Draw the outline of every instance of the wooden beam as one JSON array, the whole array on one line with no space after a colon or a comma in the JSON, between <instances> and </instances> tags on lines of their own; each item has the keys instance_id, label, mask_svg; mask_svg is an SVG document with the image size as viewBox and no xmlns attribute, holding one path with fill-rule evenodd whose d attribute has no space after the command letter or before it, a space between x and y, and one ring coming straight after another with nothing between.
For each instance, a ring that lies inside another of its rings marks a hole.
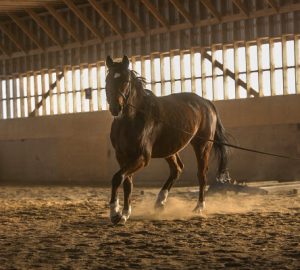
<instances>
[{"instance_id":1,"label":"wooden beam","mask_svg":"<svg viewBox=\"0 0 300 270\"><path fill-rule=\"evenodd\" d=\"M208 9L211 14L218 19L219 22L221 22L221 16L220 14L214 6L211 1L212 0L200 0L204 6Z\"/></svg>"},{"instance_id":2,"label":"wooden beam","mask_svg":"<svg viewBox=\"0 0 300 270\"><path fill-rule=\"evenodd\" d=\"M23 52L26 54L26 50L21 44L21 43L15 35L3 25L0 25L0 30L10 38L10 39L16 46L18 48Z\"/></svg>"},{"instance_id":3,"label":"wooden beam","mask_svg":"<svg viewBox=\"0 0 300 270\"><path fill-rule=\"evenodd\" d=\"M91 22L89 18L84 15L82 11L78 8L72 0L63 0L63 1L74 13L83 23L99 40L103 41L104 38L103 37L99 29L95 27L93 23Z\"/></svg>"},{"instance_id":4,"label":"wooden beam","mask_svg":"<svg viewBox=\"0 0 300 270\"><path fill-rule=\"evenodd\" d=\"M62 48L62 44L59 40L59 39L49 26L44 22L34 10L27 8L25 10L38 25L39 27L43 29L48 36L59 46Z\"/></svg>"},{"instance_id":5,"label":"wooden beam","mask_svg":"<svg viewBox=\"0 0 300 270\"><path fill-rule=\"evenodd\" d=\"M117 5L117 6L121 8L122 10L126 15L135 25L139 30L143 32L143 34L146 34L146 29L142 24L138 18L127 6L122 0L114 0L114 1Z\"/></svg>"},{"instance_id":6,"label":"wooden beam","mask_svg":"<svg viewBox=\"0 0 300 270\"><path fill-rule=\"evenodd\" d=\"M1 43L0 45L0 49L6 56L10 57L11 54L10 53Z\"/></svg>"},{"instance_id":7,"label":"wooden beam","mask_svg":"<svg viewBox=\"0 0 300 270\"><path fill-rule=\"evenodd\" d=\"M33 33L28 28L17 16L11 13L7 13L9 17L13 20L24 33L37 45L37 47L44 51L45 49L44 47Z\"/></svg>"},{"instance_id":8,"label":"wooden beam","mask_svg":"<svg viewBox=\"0 0 300 270\"><path fill-rule=\"evenodd\" d=\"M275 12L279 12L280 7L278 5L275 0L267 0L267 2L272 8Z\"/></svg>"},{"instance_id":9,"label":"wooden beam","mask_svg":"<svg viewBox=\"0 0 300 270\"><path fill-rule=\"evenodd\" d=\"M148 0L141 0L141 1L152 14L167 30L168 28L169 30L170 26L169 24L161 14L155 5L154 5Z\"/></svg>"},{"instance_id":10,"label":"wooden beam","mask_svg":"<svg viewBox=\"0 0 300 270\"><path fill-rule=\"evenodd\" d=\"M72 26L68 23L62 15L54 9L51 5L47 4L44 4L45 7L49 12L59 23L75 40L81 44L83 43L77 34L74 30Z\"/></svg>"},{"instance_id":11,"label":"wooden beam","mask_svg":"<svg viewBox=\"0 0 300 270\"><path fill-rule=\"evenodd\" d=\"M249 16L249 12L246 7L244 3L240 0L232 0L232 1L239 9L244 15L248 17Z\"/></svg>"},{"instance_id":12,"label":"wooden beam","mask_svg":"<svg viewBox=\"0 0 300 270\"><path fill-rule=\"evenodd\" d=\"M212 62L212 64L221 69L222 70L224 69L223 64L216 60L213 63L212 60L212 56L205 52L202 56ZM226 74L227 75L233 79L235 79L235 75L234 72L233 72L227 68L225 68ZM246 89L247 89L247 83L242 80L239 78L237 82L237 84ZM254 97L258 97L258 93L251 87L249 87L249 96L250 94L253 95Z\"/></svg>"},{"instance_id":13,"label":"wooden beam","mask_svg":"<svg viewBox=\"0 0 300 270\"><path fill-rule=\"evenodd\" d=\"M118 25L114 20L112 16L104 10L96 0L89 0L89 2L91 5L96 11L109 25L119 36L123 38L124 37L124 33Z\"/></svg>"},{"instance_id":14,"label":"wooden beam","mask_svg":"<svg viewBox=\"0 0 300 270\"><path fill-rule=\"evenodd\" d=\"M185 8L182 3L182 0L181 2L178 0L170 0L175 7L182 16L186 19L188 23L192 26L194 25L193 19L190 14Z\"/></svg>"}]
</instances>

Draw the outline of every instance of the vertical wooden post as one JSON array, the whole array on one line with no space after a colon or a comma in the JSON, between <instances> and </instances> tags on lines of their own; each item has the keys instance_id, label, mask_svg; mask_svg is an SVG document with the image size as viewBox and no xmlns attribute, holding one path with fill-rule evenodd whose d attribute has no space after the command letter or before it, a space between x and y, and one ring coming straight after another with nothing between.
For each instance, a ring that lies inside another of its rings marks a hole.
<instances>
[{"instance_id":1,"label":"vertical wooden post","mask_svg":"<svg viewBox=\"0 0 300 270\"><path fill-rule=\"evenodd\" d=\"M239 77L239 62L238 51L239 45L236 41L234 44L234 71L235 87L235 99L239 99L240 97L240 87L238 83Z\"/></svg>"},{"instance_id":2,"label":"vertical wooden post","mask_svg":"<svg viewBox=\"0 0 300 270\"><path fill-rule=\"evenodd\" d=\"M33 73L34 79L34 100L35 108L34 106L35 112L35 116L41 115L40 114L40 110L38 108L38 76L37 72L35 72Z\"/></svg>"},{"instance_id":3,"label":"vertical wooden post","mask_svg":"<svg viewBox=\"0 0 300 270\"><path fill-rule=\"evenodd\" d=\"M185 81L184 72L185 68L184 59L184 54L181 50L179 54L180 56L180 76L181 88L181 92L186 92Z\"/></svg>"},{"instance_id":4,"label":"vertical wooden post","mask_svg":"<svg viewBox=\"0 0 300 270\"><path fill-rule=\"evenodd\" d=\"M41 79L42 95L42 114L45 115L47 114L46 105L46 98L45 100L44 96L46 93L45 79L46 71L44 68L42 71L41 69Z\"/></svg>"},{"instance_id":5,"label":"vertical wooden post","mask_svg":"<svg viewBox=\"0 0 300 270\"><path fill-rule=\"evenodd\" d=\"M196 48L192 47L190 53L190 62L191 68L190 66L191 72L191 85L192 89L191 89L193 93L196 93L196 86L195 65L195 49Z\"/></svg>"},{"instance_id":6,"label":"vertical wooden post","mask_svg":"<svg viewBox=\"0 0 300 270\"><path fill-rule=\"evenodd\" d=\"M203 48L201 48L201 80L202 92L202 96L205 98L207 98L206 77L206 71L205 64L204 60L205 62L205 58L204 56L206 52L206 50L203 46Z\"/></svg>"},{"instance_id":7,"label":"vertical wooden post","mask_svg":"<svg viewBox=\"0 0 300 270\"><path fill-rule=\"evenodd\" d=\"M264 94L263 87L263 79L262 62L262 41L261 39L257 39L257 49L258 67L258 79L259 95L261 98Z\"/></svg>"},{"instance_id":8,"label":"vertical wooden post","mask_svg":"<svg viewBox=\"0 0 300 270\"><path fill-rule=\"evenodd\" d=\"M30 74L29 72L26 74L27 78L27 103L28 111L28 115L32 112L31 99L31 81Z\"/></svg>"},{"instance_id":9,"label":"vertical wooden post","mask_svg":"<svg viewBox=\"0 0 300 270\"><path fill-rule=\"evenodd\" d=\"M288 88L287 71L287 56L286 39L287 39L286 36L282 36L282 62L283 82L283 95L287 95L288 93Z\"/></svg>"},{"instance_id":10,"label":"vertical wooden post","mask_svg":"<svg viewBox=\"0 0 300 270\"><path fill-rule=\"evenodd\" d=\"M73 113L74 113L78 112L77 108L77 104L76 100L77 102L76 89L76 69L73 65L72 70L72 93L73 109Z\"/></svg>"},{"instance_id":11,"label":"vertical wooden post","mask_svg":"<svg viewBox=\"0 0 300 270\"><path fill-rule=\"evenodd\" d=\"M142 56L141 59L141 76L145 78L145 57Z\"/></svg>"},{"instance_id":12,"label":"vertical wooden post","mask_svg":"<svg viewBox=\"0 0 300 270\"><path fill-rule=\"evenodd\" d=\"M70 113L69 96L69 84L70 84L68 76L68 72L70 68L70 67L66 65L66 66L63 67L64 79L64 85L65 101L65 105L64 103L65 109L65 113Z\"/></svg>"},{"instance_id":13,"label":"vertical wooden post","mask_svg":"<svg viewBox=\"0 0 300 270\"><path fill-rule=\"evenodd\" d=\"M20 113L21 117L25 117L25 108L24 91L24 80L23 75L19 75L19 80L20 96Z\"/></svg>"},{"instance_id":14,"label":"vertical wooden post","mask_svg":"<svg viewBox=\"0 0 300 270\"><path fill-rule=\"evenodd\" d=\"M135 72L136 66L136 57L132 56L131 58L132 70L134 70Z\"/></svg>"},{"instance_id":15,"label":"vertical wooden post","mask_svg":"<svg viewBox=\"0 0 300 270\"><path fill-rule=\"evenodd\" d=\"M250 69L251 65L250 64L250 45L247 41L246 44L245 48L246 54L246 76L247 92L247 97L250 97L251 80L250 79L251 74Z\"/></svg>"},{"instance_id":16,"label":"vertical wooden post","mask_svg":"<svg viewBox=\"0 0 300 270\"><path fill-rule=\"evenodd\" d=\"M13 117L16 118L18 118L18 112L17 99L18 101L17 94L17 83L16 78L17 80L16 76L14 76L12 77L13 91L13 115L14 113Z\"/></svg>"},{"instance_id":17,"label":"vertical wooden post","mask_svg":"<svg viewBox=\"0 0 300 270\"><path fill-rule=\"evenodd\" d=\"M275 72L274 55L274 40L275 39L271 38L269 40L270 61L270 80L271 92L271 96L272 96L276 95L275 80Z\"/></svg>"},{"instance_id":18,"label":"vertical wooden post","mask_svg":"<svg viewBox=\"0 0 300 270\"><path fill-rule=\"evenodd\" d=\"M300 43L299 45L300 40L300 36L296 35L294 40L295 44L294 49L295 47L295 68L296 86L296 93L299 94L300 94Z\"/></svg>"},{"instance_id":19,"label":"vertical wooden post","mask_svg":"<svg viewBox=\"0 0 300 270\"><path fill-rule=\"evenodd\" d=\"M93 83L92 70L92 66L90 63L88 66L88 80L89 86L91 89L93 89ZM89 111L92 112L93 110L93 90L92 90L91 91L91 99L89 99Z\"/></svg>"},{"instance_id":20,"label":"vertical wooden post","mask_svg":"<svg viewBox=\"0 0 300 270\"><path fill-rule=\"evenodd\" d=\"M84 112L85 110L85 98L84 87L83 83L84 77L84 71L83 73L84 66L82 63L80 66L80 96L81 108L81 112Z\"/></svg>"},{"instance_id":21,"label":"vertical wooden post","mask_svg":"<svg viewBox=\"0 0 300 270\"><path fill-rule=\"evenodd\" d=\"M151 74L151 90L156 96L157 94L156 88L155 77L155 72L154 57L155 59L154 54L151 54L150 57Z\"/></svg>"},{"instance_id":22,"label":"vertical wooden post","mask_svg":"<svg viewBox=\"0 0 300 270\"><path fill-rule=\"evenodd\" d=\"M170 54L170 72L171 88L171 93L174 93L175 91L175 86L174 71L174 51L171 51Z\"/></svg>"},{"instance_id":23,"label":"vertical wooden post","mask_svg":"<svg viewBox=\"0 0 300 270\"><path fill-rule=\"evenodd\" d=\"M227 48L224 44L222 47L223 66L223 83L224 95L224 99L227 100L229 98L228 93L228 78L226 70L227 70L228 66L227 52Z\"/></svg>"},{"instance_id":24,"label":"vertical wooden post","mask_svg":"<svg viewBox=\"0 0 300 270\"><path fill-rule=\"evenodd\" d=\"M49 101L50 111L50 115L53 115L54 113L54 100L53 91L52 89L49 93ZM54 78L53 78L55 70L51 69L53 70L49 70L49 88L50 90L50 86L54 83Z\"/></svg>"},{"instance_id":25,"label":"vertical wooden post","mask_svg":"<svg viewBox=\"0 0 300 270\"><path fill-rule=\"evenodd\" d=\"M4 100L3 99L3 95L2 90L3 92L2 85L2 80L0 77L0 119L3 119L3 104Z\"/></svg>"},{"instance_id":26,"label":"vertical wooden post","mask_svg":"<svg viewBox=\"0 0 300 270\"><path fill-rule=\"evenodd\" d=\"M97 70L97 88L98 104L98 110L102 110L103 109L102 106L102 98L101 94L102 90L101 87L102 89L101 82L101 62L97 62L97 66L96 64Z\"/></svg>"},{"instance_id":27,"label":"vertical wooden post","mask_svg":"<svg viewBox=\"0 0 300 270\"><path fill-rule=\"evenodd\" d=\"M216 60L215 55L216 47L213 45L211 49L212 55L212 99L214 100L218 100L217 88L216 81L216 76L217 78L216 71L216 62L215 62Z\"/></svg>"},{"instance_id":28,"label":"vertical wooden post","mask_svg":"<svg viewBox=\"0 0 300 270\"><path fill-rule=\"evenodd\" d=\"M56 84L57 92L57 113L60 114L61 114L61 86L60 81L57 81L57 86ZM56 69L56 80L59 77L60 71L58 66Z\"/></svg>"},{"instance_id":29,"label":"vertical wooden post","mask_svg":"<svg viewBox=\"0 0 300 270\"><path fill-rule=\"evenodd\" d=\"M161 88L161 95L164 96L166 95L165 88L165 71L164 73L165 67L164 60L164 56L161 52L160 57L160 66Z\"/></svg>"},{"instance_id":30,"label":"vertical wooden post","mask_svg":"<svg viewBox=\"0 0 300 270\"><path fill-rule=\"evenodd\" d=\"M8 76L6 79L6 93L7 109L7 119L13 118L12 117L11 112L11 103L10 101L12 97L11 98L10 91L10 80Z\"/></svg>"}]
</instances>

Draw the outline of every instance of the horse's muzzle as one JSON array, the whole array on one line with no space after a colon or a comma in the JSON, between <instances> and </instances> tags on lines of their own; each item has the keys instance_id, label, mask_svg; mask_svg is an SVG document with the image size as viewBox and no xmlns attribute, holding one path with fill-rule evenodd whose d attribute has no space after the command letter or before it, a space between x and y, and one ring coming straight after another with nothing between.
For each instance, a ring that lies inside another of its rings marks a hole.
<instances>
[{"instance_id":1,"label":"horse's muzzle","mask_svg":"<svg viewBox=\"0 0 300 270\"><path fill-rule=\"evenodd\" d=\"M117 106L110 106L109 111L110 109L111 114L116 117L117 116L119 115L122 110L122 106L118 104Z\"/></svg>"}]
</instances>

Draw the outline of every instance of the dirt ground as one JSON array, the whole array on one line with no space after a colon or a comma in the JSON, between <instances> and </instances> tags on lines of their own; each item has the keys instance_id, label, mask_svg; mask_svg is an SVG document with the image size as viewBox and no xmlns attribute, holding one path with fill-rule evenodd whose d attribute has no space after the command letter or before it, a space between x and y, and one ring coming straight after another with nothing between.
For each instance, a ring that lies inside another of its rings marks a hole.
<instances>
[{"instance_id":1,"label":"dirt ground","mask_svg":"<svg viewBox=\"0 0 300 270\"><path fill-rule=\"evenodd\" d=\"M133 197L133 214L125 226L112 226L108 218L108 199L110 193L108 189L89 187L0 187L0 269L202 269L218 269L226 267L240 269L300 269L300 195L290 193L278 194L272 192L268 195L253 196L231 194L207 197L207 210L203 216L194 216L191 211L195 205L197 194L194 188L176 188L172 190L166 209L162 214L154 213L153 206L158 189L135 189Z\"/></svg>"}]
</instances>

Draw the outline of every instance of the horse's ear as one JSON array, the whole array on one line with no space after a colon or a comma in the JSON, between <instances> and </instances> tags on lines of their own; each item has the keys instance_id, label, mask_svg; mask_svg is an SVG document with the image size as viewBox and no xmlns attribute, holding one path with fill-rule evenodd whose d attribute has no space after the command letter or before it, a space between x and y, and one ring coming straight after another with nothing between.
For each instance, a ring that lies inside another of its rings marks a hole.
<instances>
[{"instance_id":1,"label":"horse's ear","mask_svg":"<svg viewBox=\"0 0 300 270\"><path fill-rule=\"evenodd\" d=\"M113 64L113 61L111 57L109 56L107 56L106 60L106 64L107 68L111 68Z\"/></svg>"},{"instance_id":2,"label":"horse's ear","mask_svg":"<svg viewBox=\"0 0 300 270\"><path fill-rule=\"evenodd\" d=\"M129 60L127 56L125 55L124 55L122 60L122 64L127 70L129 66Z\"/></svg>"}]
</instances>

